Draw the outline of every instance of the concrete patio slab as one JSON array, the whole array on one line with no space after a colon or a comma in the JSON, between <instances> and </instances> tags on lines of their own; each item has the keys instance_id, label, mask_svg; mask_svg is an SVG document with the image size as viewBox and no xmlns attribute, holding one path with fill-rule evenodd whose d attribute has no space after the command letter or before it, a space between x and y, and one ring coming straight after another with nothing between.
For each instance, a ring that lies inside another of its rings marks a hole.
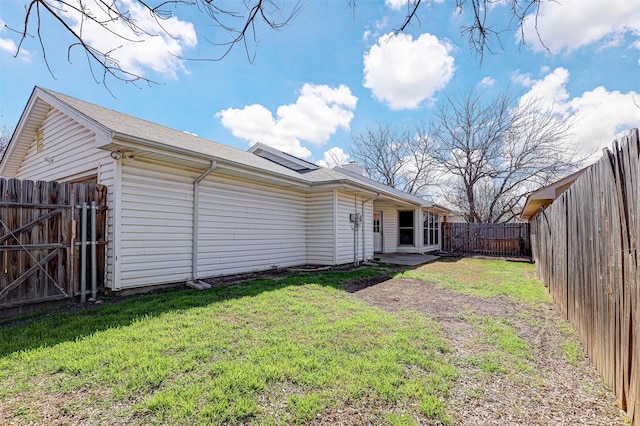
<instances>
[{"instance_id":1,"label":"concrete patio slab","mask_svg":"<svg viewBox=\"0 0 640 426\"><path fill-rule=\"evenodd\" d=\"M376 254L374 257L375 261L382 263L410 266L417 266L435 260L439 258L439 256L431 254L412 254L392 253L387 254Z\"/></svg>"}]
</instances>

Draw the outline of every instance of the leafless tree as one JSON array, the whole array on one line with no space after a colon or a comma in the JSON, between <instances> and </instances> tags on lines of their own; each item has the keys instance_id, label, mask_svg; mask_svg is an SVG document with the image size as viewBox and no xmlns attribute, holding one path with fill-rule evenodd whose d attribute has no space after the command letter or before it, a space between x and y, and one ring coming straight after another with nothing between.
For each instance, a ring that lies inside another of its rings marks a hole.
<instances>
[{"instance_id":1,"label":"leafless tree","mask_svg":"<svg viewBox=\"0 0 640 426\"><path fill-rule=\"evenodd\" d=\"M212 43L222 47L222 52L215 56L204 58L188 58L192 60L204 60L217 61L222 59L237 45L243 45L250 63L254 58L253 46L258 44L258 31L264 27L276 30L285 27L299 11L299 2L285 10L285 0L245 0L241 2L224 3L212 0L137 0L137 4L143 8L158 25L157 32L150 33L148 29L142 27L135 17L121 0L30 0L25 8L25 14L21 28L11 28L21 36L16 57L27 38L35 37L39 42L45 62L49 70L53 74L47 59L45 42L42 34L45 17L50 18L59 25L59 30L71 36L73 41L67 48L69 61L72 49L77 48L83 51L93 72L93 67L97 66L104 84L109 76L125 82L154 82L134 71L122 67L113 54L125 44L139 42L138 35L157 36L161 33L175 39L165 24L180 10L196 9L210 18L212 26L228 35L226 40ZM106 36L114 35L120 40L121 45L113 46L111 50L98 49L87 40L86 33L89 24L97 24ZM80 24L76 25L75 19L71 15L78 17ZM116 23L123 24L118 26L110 25Z\"/></svg>"},{"instance_id":2,"label":"leafless tree","mask_svg":"<svg viewBox=\"0 0 640 426\"><path fill-rule=\"evenodd\" d=\"M10 141L12 134L11 130L5 125L0 126L0 157L1 159Z\"/></svg>"},{"instance_id":3,"label":"leafless tree","mask_svg":"<svg viewBox=\"0 0 640 426\"><path fill-rule=\"evenodd\" d=\"M417 196L425 196L429 186L437 181L435 162L431 154L431 142L422 126L418 126L414 129L401 129L388 125L378 124L377 128L369 128L365 131L351 138L351 155L360 165L366 169L372 179L392 187Z\"/></svg>"},{"instance_id":4,"label":"leafless tree","mask_svg":"<svg viewBox=\"0 0 640 426\"><path fill-rule=\"evenodd\" d=\"M139 42L138 35L156 36L161 34L175 37L168 29L167 21L183 11L195 10L207 16L210 20L212 29L207 32L201 27L205 39L222 48L218 53L204 58L187 58L183 59L216 61L222 59L237 45L242 45L251 63L255 57L256 47L260 40L260 31L277 30L286 26L299 12L304 3L288 0L246 0L234 2L224 2L215 0L131 0L137 5L141 6L158 25L158 30L153 33L141 26L122 0L27 0L24 17L19 27L8 26L20 35L17 56L25 41L33 37L38 41L47 67L53 76L47 57L47 48L43 34L44 28L50 21L57 25L53 30L70 35L72 39L66 50L70 61L72 50L79 49L84 53L94 76L99 75L103 83L110 77L127 82L153 82L139 73L119 63L114 53L125 44ZM456 12L463 14L470 10L469 18L461 28L461 35L466 38L470 48L482 57L486 51L493 52L496 45L501 45L500 36L502 32L519 28L523 35L523 22L529 14L536 16L542 2L556 0L455 0ZM412 24L420 24L420 15L430 0L406 0L406 15L395 32L403 32ZM106 37L116 36L121 43L106 50L98 48L85 37L89 24L98 26ZM493 12L497 3L509 7L511 19L506 22L496 18ZM348 7L355 12L359 0L345 0ZM79 17L80 23L71 18L71 14ZM221 32L227 38L219 41Z\"/></svg>"},{"instance_id":5,"label":"leafless tree","mask_svg":"<svg viewBox=\"0 0 640 426\"><path fill-rule=\"evenodd\" d=\"M579 168L583 162L569 146L571 123L544 106L539 99L517 99L505 90L495 98L485 101L481 92L472 92L459 98L446 97L446 102L437 108L431 133L434 143L432 154L450 178L442 194L451 205L463 212L468 222L487 222L494 223L511 221L519 215L525 199L530 192L562 177Z\"/></svg>"}]
</instances>

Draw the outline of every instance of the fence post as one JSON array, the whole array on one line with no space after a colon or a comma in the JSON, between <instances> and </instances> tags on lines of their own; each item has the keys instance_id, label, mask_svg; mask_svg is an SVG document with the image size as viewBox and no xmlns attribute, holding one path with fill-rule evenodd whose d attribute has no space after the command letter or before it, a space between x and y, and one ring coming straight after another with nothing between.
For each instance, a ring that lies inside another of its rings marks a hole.
<instances>
[{"instance_id":1,"label":"fence post","mask_svg":"<svg viewBox=\"0 0 640 426\"><path fill-rule=\"evenodd\" d=\"M80 266L80 281L81 303L86 303L86 257L87 235L87 203L83 202L82 206L81 215L81 245L80 249L81 253Z\"/></svg>"}]
</instances>

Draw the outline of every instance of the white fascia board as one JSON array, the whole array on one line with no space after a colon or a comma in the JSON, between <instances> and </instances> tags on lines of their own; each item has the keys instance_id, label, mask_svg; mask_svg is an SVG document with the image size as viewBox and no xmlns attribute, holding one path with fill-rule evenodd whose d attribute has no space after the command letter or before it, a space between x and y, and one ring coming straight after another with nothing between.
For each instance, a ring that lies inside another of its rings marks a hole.
<instances>
[{"instance_id":1,"label":"white fascia board","mask_svg":"<svg viewBox=\"0 0 640 426\"><path fill-rule=\"evenodd\" d=\"M100 147L100 143L111 140L113 136L113 132L108 128L62 101L46 91L37 87L35 88L38 97L53 107L96 134L96 147Z\"/></svg>"},{"instance_id":2,"label":"white fascia board","mask_svg":"<svg viewBox=\"0 0 640 426\"><path fill-rule=\"evenodd\" d=\"M303 188L309 188L311 183L303 179L297 179L268 171L237 163L223 158L201 154L193 151L170 146L152 140L134 137L124 134L114 133L114 144L128 148L134 149L141 149L155 153L192 161L196 163L201 163L205 168L209 166L212 161L216 161L218 170L225 170L234 172L250 178L256 180L279 184L280 185Z\"/></svg>"}]
</instances>

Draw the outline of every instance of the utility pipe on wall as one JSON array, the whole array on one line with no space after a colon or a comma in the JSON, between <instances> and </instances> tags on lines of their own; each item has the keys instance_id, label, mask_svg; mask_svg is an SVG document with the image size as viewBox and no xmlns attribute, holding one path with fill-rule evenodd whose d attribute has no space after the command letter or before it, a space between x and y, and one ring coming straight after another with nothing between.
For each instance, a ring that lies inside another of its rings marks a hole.
<instances>
[{"instance_id":1,"label":"utility pipe on wall","mask_svg":"<svg viewBox=\"0 0 640 426\"><path fill-rule=\"evenodd\" d=\"M193 200L193 223L192 246L192 281L196 280L198 266L197 262L198 248L198 236L199 202L199 186L202 180L204 180L217 166L217 161L212 160L209 168L194 181Z\"/></svg>"}]
</instances>

